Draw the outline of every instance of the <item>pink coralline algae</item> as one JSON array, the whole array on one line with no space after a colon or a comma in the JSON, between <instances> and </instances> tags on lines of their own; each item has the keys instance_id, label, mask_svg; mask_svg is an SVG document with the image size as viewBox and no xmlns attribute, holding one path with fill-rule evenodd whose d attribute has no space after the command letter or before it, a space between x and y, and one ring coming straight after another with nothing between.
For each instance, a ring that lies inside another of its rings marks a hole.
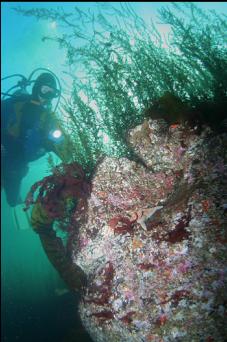
<instances>
[{"instance_id":1,"label":"pink coralline algae","mask_svg":"<svg viewBox=\"0 0 227 342\"><path fill-rule=\"evenodd\" d=\"M141 263L137 265L139 266L138 267L142 270L146 271L154 269L156 266L155 264L149 263Z\"/></svg>"},{"instance_id":2,"label":"pink coralline algae","mask_svg":"<svg viewBox=\"0 0 227 342\"><path fill-rule=\"evenodd\" d=\"M186 260L186 261L183 262L178 265L178 271L182 273L186 273L191 269L192 265L192 264L191 262Z\"/></svg>"},{"instance_id":3,"label":"pink coralline algae","mask_svg":"<svg viewBox=\"0 0 227 342\"><path fill-rule=\"evenodd\" d=\"M133 232L133 226L136 221L137 221L138 217L138 216L133 220L128 219L130 218L119 216L117 216L109 220L108 224L110 228L115 232L113 233L124 234L128 233L132 234Z\"/></svg>"},{"instance_id":4,"label":"pink coralline algae","mask_svg":"<svg viewBox=\"0 0 227 342\"><path fill-rule=\"evenodd\" d=\"M148 124L152 133L152 139L143 139L144 132L138 127L130 133L130 142L137 152L153 170L151 171L125 158L118 159L106 157L98 168L92 182L92 197L88 199L87 220L81 223L77 239L87 243L79 251L75 248L73 261L86 271L90 280L87 290L80 304L79 310L82 321L92 338L95 342L124 341L136 342L207 341L225 342L227 334L226 322L227 312L226 285L227 281L226 258L227 252L226 213L227 203L226 198L227 178L226 160L227 136L223 134L217 136L205 128L198 135L194 129L181 125L169 131L167 137L163 137L161 123L150 120Z\"/></svg>"},{"instance_id":5,"label":"pink coralline algae","mask_svg":"<svg viewBox=\"0 0 227 342\"><path fill-rule=\"evenodd\" d=\"M128 312L127 314L120 318L121 321L126 324L130 324L132 321L133 319L133 315L137 312L133 311Z\"/></svg>"},{"instance_id":6,"label":"pink coralline algae","mask_svg":"<svg viewBox=\"0 0 227 342\"><path fill-rule=\"evenodd\" d=\"M189 208L188 213L182 216L178 221L173 230L172 230L161 236L158 235L158 233L153 234L153 238L158 241L165 241L173 244L176 243L180 242L184 240L188 240L190 236L190 232L184 228L188 227L188 226L191 219L190 211L191 213L191 208ZM161 218L157 220L157 217L156 220L149 222L148 227L149 231L150 230L156 226L164 223L164 222Z\"/></svg>"},{"instance_id":7,"label":"pink coralline algae","mask_svg":"<svg viewBox=\"0 0 227 342\"><path fill-rule=\"evenodd\" d=\"M166 323L168 319L166 315L164 314L163 314L159 316L156 322L156 323L158 326L162 326Z\"/></svg>"},{"instance_id":8,"label":"pink coralline algae","mask_svg":"<svg viewBox=\"0 0 227 342\"><path fill-rule=\"evenodd\" d=\"M179 242L185 239L188 239L190 234L189 233L185 228L186 226L187 228L187 221L181 220L175 227L175 228L173 231L169 232L166 238L166 241L170 241L168 242L173 243Z\"/></svg>"},{"instance_id":9,"label":"pink coralline algae","mask_svg":"<svg viewBox=\"0 0 227 342\"><path fill-rule=\"evenodd\" d=\"M114 315L112 311L108 310L104 310L106 311L96 312L91 314L90 316L95 316L99 321L101 323L105 322L111 319L113 319Z\"/></svg>"},{"instance_id":10,"label":"pink coralline algae","mask_svg":"<svg viewBox=\"0 0 227 342\"><path fill-rule=\"evenodd\" d=\"M108 304L109 299L112 293L111 292L112 283L114 275L114 268L112 263L108 262L104 267L104 268L99 271L99 276L101 276L101 284L97 285L93 283L91 283L88 289L87 295L85 299L85 302L90 303L92 303L103 306L103 305Z\"/></svg>"}]
</instances>

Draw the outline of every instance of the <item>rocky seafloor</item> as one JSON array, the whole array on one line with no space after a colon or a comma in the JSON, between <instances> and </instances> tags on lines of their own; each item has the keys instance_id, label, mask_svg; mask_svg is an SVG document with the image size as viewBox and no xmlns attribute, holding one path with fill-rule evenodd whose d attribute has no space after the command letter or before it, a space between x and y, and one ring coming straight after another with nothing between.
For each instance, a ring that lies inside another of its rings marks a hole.
<instances>
[{"instance_id":1,"label":"rocky seafloor","mask_svg":"<svg viewBox=\"0 0 227 342\"><path fill-rule=\"evenodd\" d=\"M89 277L89 284L79 306L79 311L83 325L95 342L150 342L191 341L217 342L226 341L227 337L227 201L227 133L215 133L209 128L205 126L200 134L186 125L173 125L167 128L161 120L149 120L129 132L129 138L136 151L145 161L150 168L146 168L125 158L118 159L106 157L98 167L92 183L92 193L88 200L86 218L78 216L80 228L78 237L73 246L73 261L81 267Z\"/></svg>"}]
</instances>

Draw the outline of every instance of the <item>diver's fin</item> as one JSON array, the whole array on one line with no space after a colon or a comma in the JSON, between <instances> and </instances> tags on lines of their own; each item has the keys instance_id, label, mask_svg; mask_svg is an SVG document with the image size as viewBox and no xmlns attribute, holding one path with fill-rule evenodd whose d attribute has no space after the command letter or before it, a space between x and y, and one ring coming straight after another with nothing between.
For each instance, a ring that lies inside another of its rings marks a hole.
<instances>
[{"instance_id":1,"label":"diver's fin","mask_svg":"<svg viewBox=\"0 0 227 342\"><path fill-rule=\"evenodd\" d=\"M31 229L30 218L30 212L29 210L25 211L23 210L25 206L24 203L22 204L20 204L14 207L13 212L13 218L15 226L17 229L18 230L27 230Z\"/></svg>"}]
</instances>

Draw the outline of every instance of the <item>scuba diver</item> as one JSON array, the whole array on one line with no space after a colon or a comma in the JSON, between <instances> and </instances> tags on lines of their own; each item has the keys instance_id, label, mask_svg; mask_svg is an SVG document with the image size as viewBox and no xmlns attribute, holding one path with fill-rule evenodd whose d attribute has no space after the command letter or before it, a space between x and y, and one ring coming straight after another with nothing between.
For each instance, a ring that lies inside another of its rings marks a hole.
<instances>
[{"instance_id":1,"label":"scuba diver","mask_svg":"<svg viewBox=\"0 0 227 342\"><path fill-rule=\"evenodd\" d=\"M21 181L26 175L28 171L28 163L32 161L36 160L42 156L47 152L53 151L61 158L58 152L58 145L64 139L54 114L51 110L51 101L55 98L60 97L60 91L57 87L56 77L52 72L48 71L38 76L33 86L31 95L24 91L27 85L31 84L31 81L27 81L23 78L23 88L12 95L8 94L9 98L1 100L1 156L2 168L1 185L5 191L8 204L13 207L22 202L19 194Z\"/></svg>"},{"instance_id":2,"label":"scuba diver","mask_svg":"<svg viewBox=\"0 0 227 342\"><path fill-rule=\"evenodd\" d=\"M26 175L29 169L28 163L38 159L48 152L53 152L63 161L67 155L66 148L68 138L64 133L55 116L55 112L61 96L61 87L58 78L50 70L43 68L37 68L27 79L23 76L18 74L6 77L2 80L19 75L22 79L18 84L7 91L1 101L1 160L2 164L1 185L5 191L8 204L14 209L14 213L18 207L22 213L23 211L19 204L23 203L20 197L20 185L22 180ZM56 237L56 233L53 227L53 220L50 220L38 203L34 206L29 224L39 236L46 255L70 289L75 290L79 290L86 282L86 276L79 266L75 266L67 255L65 248L60 238ZM31 81L33 74L39 70L44 70L35 81ZM59 98L53 113L52 109L52 100ZM26 87L33 83L32 93L28 94ZM18 86L20 89L10 96L10 91ZM6 96L10 97L5 99Z\"/></svg>"}]
</instances>

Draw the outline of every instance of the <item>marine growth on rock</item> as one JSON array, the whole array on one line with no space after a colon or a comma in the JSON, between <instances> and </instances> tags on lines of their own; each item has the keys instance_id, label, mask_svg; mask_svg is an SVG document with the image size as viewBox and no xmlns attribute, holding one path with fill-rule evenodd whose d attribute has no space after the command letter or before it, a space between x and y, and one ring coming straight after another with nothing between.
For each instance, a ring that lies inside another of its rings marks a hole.
<instances>
[{"instance_id":1,"label":"marine growth on rock","mask_svg":"<svg viewBox=\"0 0 227 342\"><path fill-rule=\"evenodd\" d=\"M74 260L88 275L91 280L79 309L82 321L94 341L195 341L204 340L225 341L226 332L226 280L227 276L226 259L227 255L226 238L226 213L227 163L226 156L227 134L213 134L208 127L199 135L187 126L178 125L165 140L158 133L161 122L150 120L148 124L152 133L151 137L145 136L142 125L130 132L130 139L136 150L148 164L154 165L154 172L124 158L120 159L107 157L98 167L92 183L92 195L88 201L88 221L80 227L78 239L87 239L86 246L73 250ZM179 160L176 151L183 141L187 147ZM139 141L137 133L141 132Z\"/></svg>"}]
</instances>

